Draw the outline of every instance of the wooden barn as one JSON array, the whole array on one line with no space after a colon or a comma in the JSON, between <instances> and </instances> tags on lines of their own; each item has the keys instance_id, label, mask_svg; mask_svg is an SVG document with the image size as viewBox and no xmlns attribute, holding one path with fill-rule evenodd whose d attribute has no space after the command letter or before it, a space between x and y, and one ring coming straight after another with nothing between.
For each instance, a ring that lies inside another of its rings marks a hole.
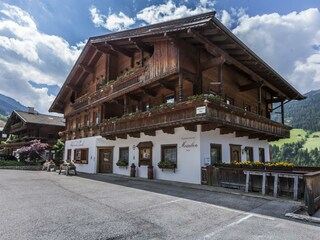
<instances>
[{"instance_id":1,"label":"wooden barn","mask_svg":"<svg viewBox=\"0 0 320 240\"><path fill-rule=\"evenodd\" d=\"M63 113L66 119L66 128L62 135L66 142L65 159L75 160L79 171L91 173L103 172L129 175L132 162L136 165L137 176L147 177L147 166L153 165L155 178L185 182L201 183L201 167L212 163L249 160L254 161L270 161L268 141L288 137L290 128L281 123L270 120L270 114L273 110L274 103L278 103L283 116L285 102L295 99L300 100L304 98L300 93L236 37L216 18L214 11L199 15L90 38L49 110L53 112Z\"/></svg>"}]
</instances>

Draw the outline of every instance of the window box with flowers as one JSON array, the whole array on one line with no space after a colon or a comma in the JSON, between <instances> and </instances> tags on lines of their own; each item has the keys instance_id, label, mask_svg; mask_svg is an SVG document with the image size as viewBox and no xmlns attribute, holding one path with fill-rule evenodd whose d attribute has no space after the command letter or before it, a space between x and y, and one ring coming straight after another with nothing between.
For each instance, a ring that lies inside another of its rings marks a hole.
<instances>
[{"instance_id":1,"label":"window box with flowers","mask_svg":"<svg viewBox=\"0 0 320 240\"><path fill-rule=\"evenodd\" d=\"M177 167L175 163L169 160L163 160L165 161L160 161L158 164L158 166L161 170L162 168L162 172L165 169L173 170L175 173L175 170Z\"/></svg>"},{"instance_id":2,"label":"window box with flowers","mask_svg":"<svg viewBox=\"0 0 320 240\"><path fill-rule=\"evenodd\" d=\"M267 162L269 163L265 163L266 169L267 170L284 171L292 171L294 166L294 164L293 163L283 162Z\"/></svg>"},{"instance_id":3,"label":"window box with flowers","mask_svg":"<svg viewBox=\"0 0 320 240\"><path fill-rule=\"evenodd\" d=\"M128 161L124 159L119 159L116 164L118 167L126 167L127 169L128 165Z\"/></svg>"}]
</instances>

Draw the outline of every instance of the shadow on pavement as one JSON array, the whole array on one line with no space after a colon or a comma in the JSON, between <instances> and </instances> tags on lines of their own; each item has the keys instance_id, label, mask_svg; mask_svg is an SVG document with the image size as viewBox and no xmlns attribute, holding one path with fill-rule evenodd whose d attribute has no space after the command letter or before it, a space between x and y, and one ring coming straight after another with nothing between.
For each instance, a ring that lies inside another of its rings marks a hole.
<instances>
[{"instance_id":1,"label":"shadow on pavement","mask_svg":"<svg viewBox=\"0 0 320 240\"><path fill-rule=\"evenodd\" d=\"M256 196L248 196L243 194L239 191L235 191L227 189L221 191L212 187L205 186L203 189L200 185L180 183L161 180L152 180L141 178L133 178L126 176L111 174L90 174L80 173L78 177L99 181L126 187L162 194L204 203L235 210L245 212L248 214L258 214L270 217L281 218L294 221L297 220L285 217L285 213L291 213L295 211L300 207L301 203L288 200L271 198L264 198ZM303 222L310 225L312 223Z\"/></svg>"}]
</instances>

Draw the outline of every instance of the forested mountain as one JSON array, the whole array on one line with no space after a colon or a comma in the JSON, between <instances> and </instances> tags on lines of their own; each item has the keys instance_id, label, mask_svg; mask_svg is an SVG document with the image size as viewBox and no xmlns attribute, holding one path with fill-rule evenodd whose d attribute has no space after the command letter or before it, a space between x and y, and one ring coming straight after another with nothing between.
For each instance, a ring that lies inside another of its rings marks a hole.
<instances>
[{"instance_id":1,"label":"forested mountain","mask_svg":"<svg viewBox=\"0 0 320 240\"><path fill-rule=\"evenodd\" d=\"M285 105L285 120L287 124L295 128L303 129L313 131L320 131L320 89L318 90L314 90L304 94L307 98L301 101L291 101Z\"/></svg>"},{"instance_id":2,"label":"forested mountain","mask_svg":"<svg viewBox=\"0 0 320 240\"><path fill-rule=\"evenodd\" d=\"M9 116L13 110L16 110L27 111L27 107L26 107L17 101L9 97L5 96L1 94L0 95L0 115L7 116Z\"/></svg>"}]
</instances>

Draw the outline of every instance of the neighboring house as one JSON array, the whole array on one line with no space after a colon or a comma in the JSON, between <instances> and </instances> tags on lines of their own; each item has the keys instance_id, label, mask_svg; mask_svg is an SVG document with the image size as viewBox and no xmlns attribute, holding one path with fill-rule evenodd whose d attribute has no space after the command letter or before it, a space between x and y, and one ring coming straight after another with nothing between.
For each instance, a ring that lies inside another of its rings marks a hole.
<instances>
[{"instance_id":1,"label":"neighboring house","mask_svg":"<svg viewBox=\"0 0 320 240\"><path fill-rule=\"evenodd\" d=\"M302 100L303 96L246 46L215 18L212 12L199 15L143 27L90 38L50 108L52 112L64 113L66 120L66 129L63 133L63 137L66 141L64 158L75 160L77 164L77 170L90 173L105 172L129 175L131 169L117 166L118 159L136 164L138 177L147 177L147 166L153 164L156 178L185 182L201 183L201 167L212 163L251 160L269 161L269 148L268 141L288 137L290 128L282 124L270 120L270 113L273 109L273 103L280 102L283 116L284 101L293 99ZM158 161L170 160L176 164L176 169L157 168Z\"/></svg>"},{"instance_id":2,"label":"neighboring house","mask_svg":"<svg viewBox=\"0 0 320 240\"><path fill-rule=\"evenodd\" d=\"M0 144L2 140L3 141L6 140L7 136L3 131L4 125L5 127L6 122L2 120L0 120Z\"/></svg>"},{"instance_id":3,"label":"neighboring house","mask_svg":"<svg viewBox=\"0 0 320 240\"><path fill-rule=\"evenodd\" d=\"M7 154L13 155L14 151L19 148L23 146L28 145L29 141L36 139L40 140L44 143L47 143L51 146L53 146L59 138L58 133L65 129L65 121L63 117L40 114L35 111L34 108L29 107L27 112L19 111L15 110L12 112L5 125L3 131L8 136L11 134L15 135L15 141L7 144L0 144L0 148L5 148L6 155Z\"/></svg>"}]
</instances>

